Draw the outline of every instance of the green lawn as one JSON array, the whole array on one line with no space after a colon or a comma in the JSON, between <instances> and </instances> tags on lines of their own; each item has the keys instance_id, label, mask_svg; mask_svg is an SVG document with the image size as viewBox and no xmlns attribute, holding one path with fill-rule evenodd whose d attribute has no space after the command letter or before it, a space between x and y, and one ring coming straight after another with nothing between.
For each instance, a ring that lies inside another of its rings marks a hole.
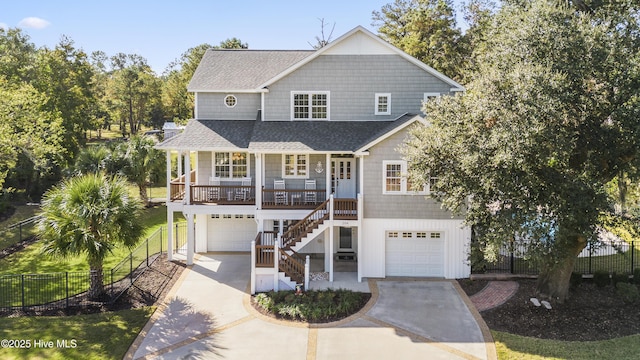
<instances>
[{"instance_id":1,"label":"green lawn","mask_svg":"<svg viewBox=\"0 0 640 360\"><path fill-rule=\"evenodd\" d=\"M12 245L20 241L20 229L16 228L9 230L8 227L21 221L36 215L39 211L39 206L17 205L14 214L6 220L0 222L0 249L2 249ZM34 233L34 229L33 225L25 225L23 228L22 237L24 238L29 235Z\"/></svg>"},{"instance_id":2,"label":"green lawn","mask_svg":"<svg viewBox=\"0 0 640 360\"><path fill-rule=\"evenodd\" d=\"M30 342L31 348L27 349L10 348L4 347L0 348L0 359L122 359L125 353L153 312L155 308L148 307L140 309L63 317L31 317L3 318L0 324L0 338L24 340L23 345L27 345L26 341ZM38 345L42 346L46 342L53 341L53 348L36 347L36 340L43 340ZM70 348L58 347L58 340L62 346L62 340L67 340L66 344Z\"/></svg>"},{"instance_id":3,"label":"green lawn","mask_svg":"<svg viewBox=\"0 0 640 360\"><path fill-rule=\"evenodd\" d=\"M88 270L88 265L84 256L63 259L42 254L40 245L37 242L22 251L13 254L3 259L0 259L0 275L5 274L32 273L64 272L67 271L71 272ZM157 206L146 210L141 220L146 230L141 240L142 241L158 230L161 226L166 224L166 206ZM130 254L129 250L119 246L105 261L104 268L108 270ZM184 218L176 217L175 221L184 221Z\"/></svg>"},{"instance_id":4,"label":"green lawn","mask_svg":"<svg viewBox=\"0 0 640 360\"><path fill-rule=\"evenodd\" d=\"M575 342L540 339L520 336L502 332L492 331L498 354L498 359L503 360L528 360L551 359L612 360L637 359L640 353L640 335L636 335L608 340L587 342Z\"/></svg>"}]
</instances>

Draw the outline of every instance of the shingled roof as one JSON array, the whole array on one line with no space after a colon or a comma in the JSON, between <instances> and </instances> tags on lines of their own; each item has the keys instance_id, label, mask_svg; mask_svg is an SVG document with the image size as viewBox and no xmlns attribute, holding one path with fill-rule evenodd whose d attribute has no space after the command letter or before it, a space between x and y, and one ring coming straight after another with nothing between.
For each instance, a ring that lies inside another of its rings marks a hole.
<instances>
[{"instance_id":1,"label":"shingled roof","mask_svg":"<svg viewBox=\"0 0 640 360\"><path fill-rule=\"evenodd\" d=\"M228 150L241 149L258 152L354 152L390 132L414 120L417 115L407 114L393 121L292 121L204 120L191 120L182 134L161 143L158 148L168 150Z\"/></svg>"},{"instance_id":2,"label":"shingled roof","mask_svg":"<svg viewBox=\"0 0 640 360\"><path fill-rule=\"evenodd\" d=\"M251 50L207 49L187 88L190 91L224 91L257 90L264 83L315 52L314 50Z\"/></svg>"}]
</instances>

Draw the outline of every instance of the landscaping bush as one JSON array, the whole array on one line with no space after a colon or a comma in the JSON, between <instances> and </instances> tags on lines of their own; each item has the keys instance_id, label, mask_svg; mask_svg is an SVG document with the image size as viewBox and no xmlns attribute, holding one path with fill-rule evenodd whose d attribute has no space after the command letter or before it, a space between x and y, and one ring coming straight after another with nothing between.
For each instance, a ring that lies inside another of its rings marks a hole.
<instances>
[{"instance_id":1,"label":"landscaping bush","mask_svg":"<svg viewBox=\"0 0 640 360\"><path fill-rule=\"evenodd\" d=\"M577 287L581 284L583 280L582 273L578 272L572 272L570 279L570 284L573 288Z\"/></svg>"},{"instance_id":2,"label":"landscaping bush","mask_svg":"<svg viewBox=\"0 0 640 360\"><path fill-rule=\"evenodd\" d=\"M597 270L594 272L593 279L594 283L599 287L604 287L610 284L610 276L608 272L606 271L601 270Z\"/></svg>"},{"instance_id":3,"label":"landscaping bush","mask_svg":"<svg viewBox=\"0 0 640 360\"><path fill-rule=\"evenodd\" d=\"M640 268L635 268L633 271L633 283L637 285L639 285L640 283Z\"/></svg>"},{"instance_id":4,"label":"landscaping bush","mask_svg":"<svg viewBox=\"0 0 640 360\"><path fill-rule=\"evenodd\" d=\"M620 282L616 284L617 293L622 299L625 303L634 303L640 300L640 293L637 286L633 284L626 282Z\"/></svg>"},{"instance_id":5,"label":"landscaping bush","mask_svg":"<svg viewBox=\"0 0 640 360\"><path fill-rule=\"evenodd\" d=\"M294 320L299 320L311 322L323 322L332 321L346 317L360 310L366 303L370 297L370 294L354 292L342 289L334 290L330 290L321 291L311 290L298 295L291 291L270 292L258 294L254 298L255 304L267 312L283 318Z\"/></svg>"},{"instance_id":6,"label":"landscaping bush","mask_svg":"<svg viewBox=\"0 0 640 360\"><path fill-rule=\"evenodd\" d=\"M612 275L612 279L614 287L615 285L616 287L618 283L627 283L629 282L629 278L627 274L618 274L614 272Z\"/></svg>"}]
</instances>

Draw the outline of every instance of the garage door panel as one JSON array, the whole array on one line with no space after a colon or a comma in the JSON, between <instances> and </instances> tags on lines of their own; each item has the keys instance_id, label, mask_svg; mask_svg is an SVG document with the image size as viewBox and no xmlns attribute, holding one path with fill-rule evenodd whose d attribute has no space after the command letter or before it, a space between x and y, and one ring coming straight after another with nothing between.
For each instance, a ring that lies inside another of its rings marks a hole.
<instances>
[{"instance_id":1,"label":"garage door panel","mask_svg":"<svg viewBox=\"0 0 640 360\"><path fill-rule=\"evenodd\" d=\"M386 275L391 276L437 277L444 277L444 238L440 237L437 238L425 237L429 232L411 232L393 231L386 234ZM389 236L389 234L402 234L402 236ZM415 235L419 233L423 235L419 237Z\"/></svg>"},{"instance_id":2,"label":"garage door panel","mask_svg":"<svg viewBox=\"0 0 640 360\"><path fill-rule=\"evenodd\" d=\"M242 218L236 218L226 219L211 219L208 228L208 251L251 251L250 246L251 242L255 237L257 233L257 227L254 219Z\"/></svg>"}]
</instances>

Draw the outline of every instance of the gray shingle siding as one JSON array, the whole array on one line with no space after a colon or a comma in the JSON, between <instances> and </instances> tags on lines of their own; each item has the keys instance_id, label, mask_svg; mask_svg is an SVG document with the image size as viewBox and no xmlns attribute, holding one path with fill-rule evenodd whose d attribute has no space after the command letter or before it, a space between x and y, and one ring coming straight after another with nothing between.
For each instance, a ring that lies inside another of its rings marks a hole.
<instances>
[{"instance_id":1,"label":"gray shingle siding","mask_svg":"<svg viewBox=\"0 0 640 360\"><path fill-rule=\"evenodd\" d=\"M398 55L323 55L306 64L291 74L271 85L265 99L265 120L291 120L291 91L330 91L330 120L387 120L395 118L404 113L420 113L424 93L428 92L449 93L451 86ZM391 93L391 115L374 115L375 93Z\"/></svg>"},{"instance_id":2,"label":"gray shingle siding","mask_svg":"<svg viewBox=\"0 0 640 360\"><path fill-rule=\"evenodd\" d=\"M217 119L222 120L255 120L261 105L261 98L260 94L248 93L198 93L197 108L198 119L207 120ZM226 106L224 100L227 95L234 95L237 100L236 106L232 108Z\"/></svg>"},{"instance_id":3,"label":"gray shingle siding","mask_svg":"<svg viewBox=\"0 0 640 360\"><path fill-rule=\"evenodd\" d=\"M440 203L423 195L383 195L383 160L403 160L402 155L395 150L405 140L408 130L404 129L393 135L369 149L369 155L364 158L364 218L422 219L452 219L451 213L442 209Z\"/></svg>"}]
</instances>

